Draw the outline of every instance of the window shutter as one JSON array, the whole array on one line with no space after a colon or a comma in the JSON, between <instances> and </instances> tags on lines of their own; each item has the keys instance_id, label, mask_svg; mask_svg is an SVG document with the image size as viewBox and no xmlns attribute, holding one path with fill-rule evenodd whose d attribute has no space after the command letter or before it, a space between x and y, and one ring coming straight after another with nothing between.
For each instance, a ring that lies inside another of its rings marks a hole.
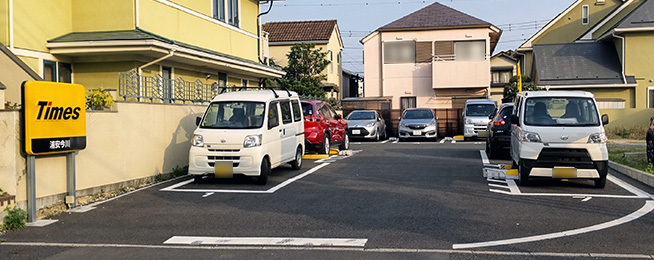
<instances>
[{"instance_id":1,"label":"window shutter","mask_svg":"<svg viewBox=\"0 0 654 260\"><path fill-rule=\"evenodd\" d=\"M454 55L454 42L452 41L436 41L435 44L435 55L441 58L442 59L448 60L452 58L452 55Z\"/></svg>"},{"instance_id":2,"label":"window shutter","mask_svg":"<svg viewBox=\"0 0 654 260\"><path fill-rule=\"evenodd\" d=\"M432 42L416 42L416 63L428 63L432 61Z\"/></svg>"}]
</instances>

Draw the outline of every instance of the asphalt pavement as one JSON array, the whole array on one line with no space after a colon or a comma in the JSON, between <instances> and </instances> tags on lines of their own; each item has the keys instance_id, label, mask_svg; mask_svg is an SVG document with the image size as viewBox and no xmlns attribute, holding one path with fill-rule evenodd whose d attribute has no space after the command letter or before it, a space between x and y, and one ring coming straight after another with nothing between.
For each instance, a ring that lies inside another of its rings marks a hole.
<instances>
[{"instance_id":1,"label":"asphalt pavement","mask_svg":"<svg viewBox=\"0 0 654 260\"><path fill-rule=\"evenodd\" d=\"M156 185L98 205L83 213L68 212L56 217L56 223L43 227L31 227L0 235L0 259L190 259L220 258L225 259L625 259L654 259L654 212L653 190L613 171L605 189L595 189L589 181L537 181L531 187L517 187L513 181L489 180L482 177L482 142L388 142L354 142L352 156L336 156L323 160L306 160L298 172L286 166L273 170L268 186L258 186L251 178L242 177L231 180L207 178L198 184L185 177ZM507 163L504 159L492 163Z\"/></svg>"}]
</instances>

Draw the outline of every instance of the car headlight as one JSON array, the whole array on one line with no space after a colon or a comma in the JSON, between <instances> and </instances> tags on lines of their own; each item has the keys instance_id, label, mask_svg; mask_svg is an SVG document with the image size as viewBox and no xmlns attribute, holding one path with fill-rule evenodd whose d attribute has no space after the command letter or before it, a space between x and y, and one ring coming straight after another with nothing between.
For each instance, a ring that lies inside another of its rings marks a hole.
<instances>
[{"instance_id":1,"label":"car headlight","mask_svg":"<svg viewBox=\"0 0 654 260\"><path fill-rule=\"evenodd\" d=\"M537 133L525 131L523 131L520 135L519 137L521 141L525 141L530 142L540 143L542 142L539 134Z\"/></svg>"},{"instance_id":2,"label":"car headlight","mask_svg":"<svg viewBox=\"0 0 654 260\"><path fill-rule=\"evenodd\" d=\"M467 118L465 123L468 124L472 124L473 123L471 119L468 118L468 120Z\"/></svg>"},{"instance_id":3,"label":"car headlight","mask_svg":"<svg viewBox=\"0 0 654 260\"><path fill-rule=\"evenodd\" d=\"M367 123L366 127L371 127L375 125L376 124L372 122L368 124Z\"/></svg>"},{"instance_id":4,"label":"car headlight","mask_svg":"<svg viewBox=\"0 0 654 260\"><path fill-rule=\"evenodd\" d=\"M203 147L204 146L203 137L202 135L194 134L191 141L193 146L199 147Z\"/></svg>"},{"instance_id":5,"label":"car headlight","mask_svg":"<svg viewBox=\"0 0 654 260\"><path fill-rule=\"evenodd\" d=\"M400 123L400 126L403 127L408 127L406 124L402 123Z\"/></svg>"},{"instance_id":6,"label":"car headlight","mask_svg":"<svg viewBox=\"0 0 654 260\"><path fill-rule=\"evenodd\" d=\"M432 127L436 126L436 123L435 122L431 122L427 124L426 123L426 127Z\"/></svg>"},{"instance_id":7,"label":"car headlight","mask_svg":"<svg viewBox=\"0 0 654 260\"><path fill-rule=\"evenodd\" d=\"M262 135L250 135L245 137L243 145L245 148L252 147L260 146L261 144L262 139Z\"/></svg>"},{"instance_id":8,"label":"car headlight","mask_svg":"<svg viewBox=\"0 0 654 260\"><path fill-rule=\"evenodd\" d=\"M590 135L588 139L587 143L605 143L607 142L607 138L604 132L598 132L600 133L595 133Z\"/></svg>"}]
</instances>

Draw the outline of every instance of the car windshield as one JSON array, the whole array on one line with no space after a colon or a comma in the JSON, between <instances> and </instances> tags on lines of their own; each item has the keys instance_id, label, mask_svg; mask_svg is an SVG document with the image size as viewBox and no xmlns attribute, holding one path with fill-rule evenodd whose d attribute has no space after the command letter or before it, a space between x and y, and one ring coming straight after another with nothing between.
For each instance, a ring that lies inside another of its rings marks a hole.
<instances>
[{"instance_id":1,"label":"car windshield","mask_svg":"<svg viewBox=\"0 0 654 260\"><path fill-rule=\"evenodd\" d=\"M530 98L526 100L526 108L524 122L526 125L541 126L599 126L600 124L598 113L595 103L592 98L566 97L540 97L538 98Z\"/></svg>"},{"instance_id":2,"label":"car windshield","mask_svg":"<svg viewBox=\"0 0 654 260\"><path fill-rule=\"evenodd\" d=\"M215 102L210 104L200 125L200 128L223 129L251 129L260 128L263 124L265 103L259 102Z\"/></svg>"},{"instance_id":3,"label":"car windshield","mask_svg":"<svg viewBox=\"0 0 654 260\"><path fill-rule=\"evenodd\" d=\"M432 111L428 110L406 110L402 118L405 119L433 119L434 117Z\"/></svg>"},{"instance_id":4,"label":"car windshield","mask_svg":"<svg viewBox=\"0 0 654 260\"><path fill-rule=\"evenodd\" d=\"M374 120L375 118L375 114L374 112L362 111L355 111L348 115L346 119L349 120Z\"/></svg>"},{"instance_id":5,"label":"car windshield","mask_svg":"<svg viewBox=\"0 0 654 260\"><path fill-rule=\"evenodd\" d=\"M466 108L466 115L469 116L484 116L488 117L489 116L493 113L495 109L495 105L491 104L468 104Z\"/></svg>"}]
</instances>

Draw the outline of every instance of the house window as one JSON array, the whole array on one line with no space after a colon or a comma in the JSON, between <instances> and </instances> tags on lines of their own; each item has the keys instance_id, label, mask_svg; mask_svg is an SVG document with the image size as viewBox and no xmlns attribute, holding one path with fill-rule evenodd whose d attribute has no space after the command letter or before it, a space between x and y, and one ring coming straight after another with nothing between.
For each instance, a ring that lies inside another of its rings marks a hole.
<instances>
[{"instance_id":1,"label":"house window","mask_svg":"<svg viewBox=\"0 0 654 260\"><path fill-rule=\"evenodd\" d=\"M243 86L241 87L248 87L248 80L244 79L240 80L242 81L241 85Z\"/></svg>"},{"instance_id":2,"label":"house window","mask_svg":"<svg viewBox=\"0 0 654 260\"><path fill-rule=\"evenodd\" d=\"M647 94L648 102L648 108L654 108L654 86L650 86L649 88L648 86L648 96Z\"/></svg>"},{"instance_id":3,"label":"house window","mask_svg":"<svg viewBox=\"0 0 654 260\"><path fill-rule=\"evenodd\" d=\"M60 61L58 68L59 68L58 72L59 78L58 82L67 83L72 83L72 71L71 64L67 63L61 63Z\"/></svg>"},{"instance_id":4,"label":"house window","mask_svg":"<svg viewBox=\"0 0 654 260\"><path fill-rule=\"evenodd\" d=\"M387 64L410 63L415 63L415 48L416 46L414 41L399 41L395 42L384 42L384 63Z\"/></svg>"},{"instance_id":5,"label":"house window","mask_svg":"<svg viewBox=\"0 0 654 260\"><path fill-rule=\"evenodd\" d=\"M410 108L416 108L416 97L401 97L400 99L401 105L401 109L404 110Z\"/></svg>"},{"instance_id":6,"label":"house window","mask_svg":"<svg viewBox=\"0 0 654 260\"><path fill-rule=\"evenodd\" d=\"M454 54L454 42L452 41L436 41L434 44L435 48L434 52L436 61L442 61L453 60L455 59Z\"/></svg>"},{"instance_id":7,"label":"house window","mask_svg":"<svg viewBox=\"0 0 654 260\"><path fill-rule=\"evenodd\" d=\"M598 100L597 98L597 105L599 109L624 109L625 107L625 101L622 99L603 99L599 98Z\"/></svg>"},{"instance_id":8,"label":"house window","mask_svg":"<svg viewBox=\"0 0 654 260\"><path fill-rule=\"evenodd\" d=\"M224 22L225 20L225 0L213 0L213 18Z\"/></svg>"},{"instance_id":9,"label":"house window","mask_svg":"<svg viewBox=\"0 0 654 260\"><path fill-rule=\"evenodd\" d=\"M329 61L330 61L329 65L330 67L329 72L332 73L333 73L333 53L330 49L329 51Z\"/></svg>"},{"instance_id":10,"label":"house window","mask_svg":"<svg viewBox=\"0 0 654 260\"><path fill-rule=\"evenodd\" d=\"M481 61L486 59L486 41L461 41L454 43L454 50L455 60L460 61Z\"/></svg>"},{"instance_id":11,"label":"house window","mask_svg":"<svg viewBox=\"0 0 654 260\"><path fill-rule=\"evenodd\" d=\"M511 81L510 80L513 75L512 70L497 70L491 72L492 82L494 84L507 84Z\"/></svg>"},{"instance_id":12,"label":"house window","mask_svg":"<svg viewBox=\"0 0 654 260\"><path fill-rule=\"evenodd\" d=\"M585 25L589 24L589 5L586 5L582 6L582 24Z\"/></svg>"},{"instance_id":13,"label":"house window","mask_svg":"<svg viewBox=\"0 0 654 260\"><path fill-rule=\"evenodd\" d=\"M430 63L432 60L432 42L416 42L416 63Z\"/></svg>"},{"instance_id":14,"label":"house window","mask_svg":"<svg viewBox=\"0 0 654 260\"><path fill-rule=\"evenodd\" d=\"M228 18L228 23L236 27L239 27L239 0L227 0L228 6L229 15Z\"/></svg>"},{"instance_id":15,"label":"house window","mask_svg":"<svg viewBox=\"0 0 654 260\"><path fill-rule=\"evenodd\" d=\"M57 78L56 73L56 62L50 61L44 61L43 64L43 79L46 81L56 82Z\"/></svg>"},{"instance_id":16,"label":"house window","mask_svg":"<svg viewBox=\"0 0 654 260\"><path fill-rule=\"evenodd\" d=\"M221 87L226 87L227 85L227 74L225 73L218 73L218 85Z\"/></svg>"}]
</instances>

